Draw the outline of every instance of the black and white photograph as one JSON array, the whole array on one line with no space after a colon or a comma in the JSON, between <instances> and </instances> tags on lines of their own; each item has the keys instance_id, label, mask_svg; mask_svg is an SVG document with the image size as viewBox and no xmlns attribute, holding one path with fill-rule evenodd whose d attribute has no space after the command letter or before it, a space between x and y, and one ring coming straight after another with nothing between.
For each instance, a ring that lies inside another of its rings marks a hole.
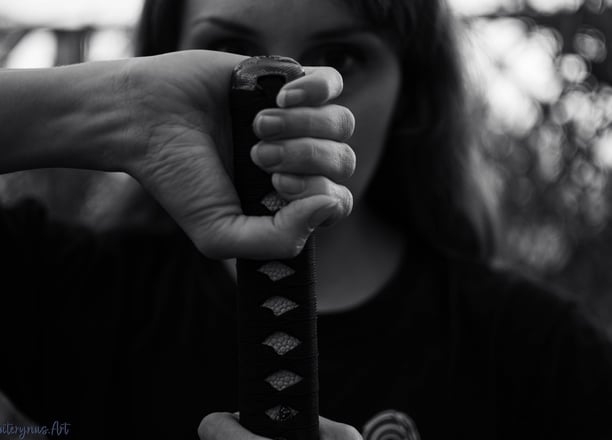
<instances>
[{"instance_id":1,"label":"black and white photograph","mask_svg":"<svg viewBox=\"0 0 612 440\"><path fill-rule=\"evenodd\" d=\"M0 440L465 440L612 440L612 53L612 0L0 0Z\"/></svg>"}]
</instances>

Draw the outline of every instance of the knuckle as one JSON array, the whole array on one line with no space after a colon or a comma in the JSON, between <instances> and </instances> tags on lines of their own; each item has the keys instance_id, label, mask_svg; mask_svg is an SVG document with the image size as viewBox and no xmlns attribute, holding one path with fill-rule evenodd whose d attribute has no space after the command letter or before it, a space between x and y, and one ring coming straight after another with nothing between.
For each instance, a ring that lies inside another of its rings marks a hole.
<instances>
[{"instance_id":1,"label":"knuckle","mask_svg":"<svg viewBox=\"0 0 612 440\"><path fill-rule=\"evenodd\" d=\"M333 422L333 425L329 427L329 428L322 432L322 440L362 440L362 437L358 430L352 426L341 423Z\"/></svg>"},{"instance_id":2,"label":"knuckle","mask_svg":"<svg viewBox=\"0 0 612 440\"><path fill-rule=\"evenodd\" d=\"M308 112L305 121L305 128L307 133L311 134L315 134L318 130L321 124L319 120L320 116L316 109Z\"/></svg>"},{"instance_id":3,"label":"knuckle","mask_svg":"<svg viewBox=\"0 0 612 440\"><path fill-rule=\"evenodd\" d=\"M303 156L303 161L309 164L315 164L319 158L319 153L318 146L315 140L313 139L307 142L304 148L301 149Z\"/></svg>"},{"instance_id":4,"label":"knuckle","mask_svg":"<svg viewBox=\"0 0 612 440\"><path fill-rule=\"evenodd\" d=\"M346 203L347 209L346 214L347 216L350 215L353 209L354 203L354 199L352 193L347 188L347 205Z\"/></svg>"},{"instance_id":5,"label":"knuckle","mask_svg":"<svg viewBox=\"0 0 612 440\"><path fill-rule=\"evenodd\" d=\"M326 66L320 67L317 84L320 89L321 96L320 97L323 102L328 101L333 94L334 85L333 87L334 78L333 69Z\"/></svg>"},{"instance_id":6,"label":"knuckle","mask_svg":"<svg viewBox=\"0 0 612 440\"><path fill-rule=\"evenodd\" d=\"M337 439L340 440L362 440L362 437L358 430L352 426L343 424L339 427Z\"/></svg>"},{"instance_id":7,"label":"knuckle","mask_svg":"<svg viewBox=\"0 0 612 440\"><path fill-rule=\"evenodd\" d=\"M214 439L216 430L217 430L219 423L220 413L212 413L205 416L201 421L198 427L197 433L201 440L210 440Z\"/></svg>"},{"instance_id":8,"label":"knuckle","mask_svg":"<svg viewBox=\"0 0 612 440\"><path fill-rule=\"evenodd\" d=\"M331 67L328 67L329 71L329 80L328 84L329 90L329 96L339 96L343 89L343 78L341 74L335 69Z\"/></svg>"},{"instance_id":9,"label":"knuckle","mask_svg":"<svg viewBox=\"0 0 612 440\"><path fill-rule=\"evenodd\" d=\"M337 185L333 183L330 179L322 176L318 176L313 179L313 186L318 187L320 193L332 196L337 198Z\"/></svg>"},{"instance_id":10,"label":"knuckle","mask_svg":"<svg viewBox=\"0 0 612 440\"><path fill-rule=\"evenodd\" d=\"M319 66L316 71L316 82L315 82L320 102L325 102L333 99L342 93L343 86L343 80L341 74L334 68L327 66Z\"/></svg>"},{"instance_id":11,"label":"knuckle","mask_svg":"<svg viewBox=\"0 0 612 440\"><path fill-rule=\"evenodd\" d=\"M355 127L355 119L353 114L348 108L344 107L338 106L336 117L336 125L338 132L339 136L342 140L346 140L350 138L353 134Z\"/></svg>"},{"instance_id":12,"label":"knuckle","mask_svg":"<svg viewBox=\"0 0 612 440\"><path fill-rule=\"evenodd\" d=\"M345 143L340 144L341 157L340 161L341 167L341 178L346 179L350 178L354 174L356 167L356 157L355 153L351 147Z\"/></svg>"},{"instance_id":13,"label":"knuckle","mask_svg":"<svg viewBox=\"0 0 612 440\"><path fill-rule=\"evenodd\" d=\"M342 213L343 216L348 216L352 212L353 204L353 198L352 194L349 189L345 187L341 187L340 196L339 196Z\"/></svg>"}]
</instances>

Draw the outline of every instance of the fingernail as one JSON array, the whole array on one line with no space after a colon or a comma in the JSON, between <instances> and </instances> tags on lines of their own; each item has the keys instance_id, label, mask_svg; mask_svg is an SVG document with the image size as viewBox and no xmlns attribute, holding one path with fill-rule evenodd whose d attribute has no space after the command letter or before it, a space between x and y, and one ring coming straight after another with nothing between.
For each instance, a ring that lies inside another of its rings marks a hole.
<instances>
[{"instance_id":1,"label":"fingernail","mask_svg":"<svg viewBox=\"0 0 612 440\"><path fill-rule=\"evenodd\" d=\"M257 144L255 152L255 156L257 164L264 167L271 167L278 164L282 162L282 147L278 145L270 144Z\"/></svg>"},{"instance_id":2,"label":"fingernail","mask_svg":"<svg viewBox=\"0 0 612 440\"><path fill-rule=\"evenodd\" d=\"M333 213L332 211L333 205L327 205L320 208L312 214L309 219L308 223L310 227L315 228L322 224L331 217Z\"/></svg>"},{"instance_id":3,"label":"fingernail","mask_svg":"<svg viewBox=\"0 0 612 440\"><path fill-rule=\"evenodd\" d=\"M256 125L258 133L262 136L269 136L281 133L283 129L284 124L282 118L275 116L261 116L257 118Z\"/></svg>"},{"instance_id":4,"label":"fingernail","mask_svg":"<svg viewBox=\"0 0 612 440\"><path fill-rule=\"evenodd\" d=\"M300 89L296 89L292 90L281 90L278 95L277 100L277 104L281 107L286 107L298 105L304 101L306 97L305 91Z\"/></svg>"},{"instance_id":5,"label":"fingernail","mask_svg":"<svg viewBox=\"0 0 612 440\"><path fill-rule=\"evenodd\" d=\"M274 186L276 186L278 190L290 194L298 194L304 191L305 187L305 183L303 178L301 178L289 175L284 175L276 174L272 177L275 179Z\"/></svg>"}]
</instances>

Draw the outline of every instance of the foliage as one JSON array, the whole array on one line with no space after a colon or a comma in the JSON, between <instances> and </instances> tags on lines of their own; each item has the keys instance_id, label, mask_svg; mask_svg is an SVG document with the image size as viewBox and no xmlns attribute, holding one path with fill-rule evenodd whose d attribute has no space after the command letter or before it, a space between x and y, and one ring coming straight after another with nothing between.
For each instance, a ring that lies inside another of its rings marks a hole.
<instances>
[{"instance_id":1,"label":"foliage","mask_svg":"<svg viewBox=\"0 0 612 440\"><path fill-rule=\"evenodd\" d=\"M502 258L519 269L542 276L580 297L606 322L612 323L612 275L608 269L612 256L612 229L610 223L612 192L609 176L612 158L612 56L608 56L606 42L612 40L612 10L601 3L588 2L575 12L564 12L548 15L526 8L507 14L466 18L470 43L467 57L484 101L484 125L480 133L479 143L487 166L482 169L490 189L498 200L502 220L500 253Z\"/></svg>"}]
</instances>

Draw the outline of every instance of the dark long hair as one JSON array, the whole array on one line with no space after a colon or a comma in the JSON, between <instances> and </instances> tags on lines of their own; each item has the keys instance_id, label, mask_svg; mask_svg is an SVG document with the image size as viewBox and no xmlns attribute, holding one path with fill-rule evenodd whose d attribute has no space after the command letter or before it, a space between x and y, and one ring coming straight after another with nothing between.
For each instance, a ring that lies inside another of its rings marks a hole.
<instances>
[{"instance_id":1,"label":"dark long hair","mask_svg":"<svg viewBox=\"0 0 612 440\"><path fill-rule=\"evenodd\" d=\"M397 52L402 63L402 89L384 153L375 177L365 197L387 220L426 238L429 243L443 252L472 258L485 259L493 256L496 236L491 208L474 178L476 172L466 108L466 93L457 43L456 25L442 0L336 0L345 2L372 24ZM141 56L154 55L177 50L182 16L183 0L146 0L138 32L136 54Z\"/></svg>"}]
</instances>

